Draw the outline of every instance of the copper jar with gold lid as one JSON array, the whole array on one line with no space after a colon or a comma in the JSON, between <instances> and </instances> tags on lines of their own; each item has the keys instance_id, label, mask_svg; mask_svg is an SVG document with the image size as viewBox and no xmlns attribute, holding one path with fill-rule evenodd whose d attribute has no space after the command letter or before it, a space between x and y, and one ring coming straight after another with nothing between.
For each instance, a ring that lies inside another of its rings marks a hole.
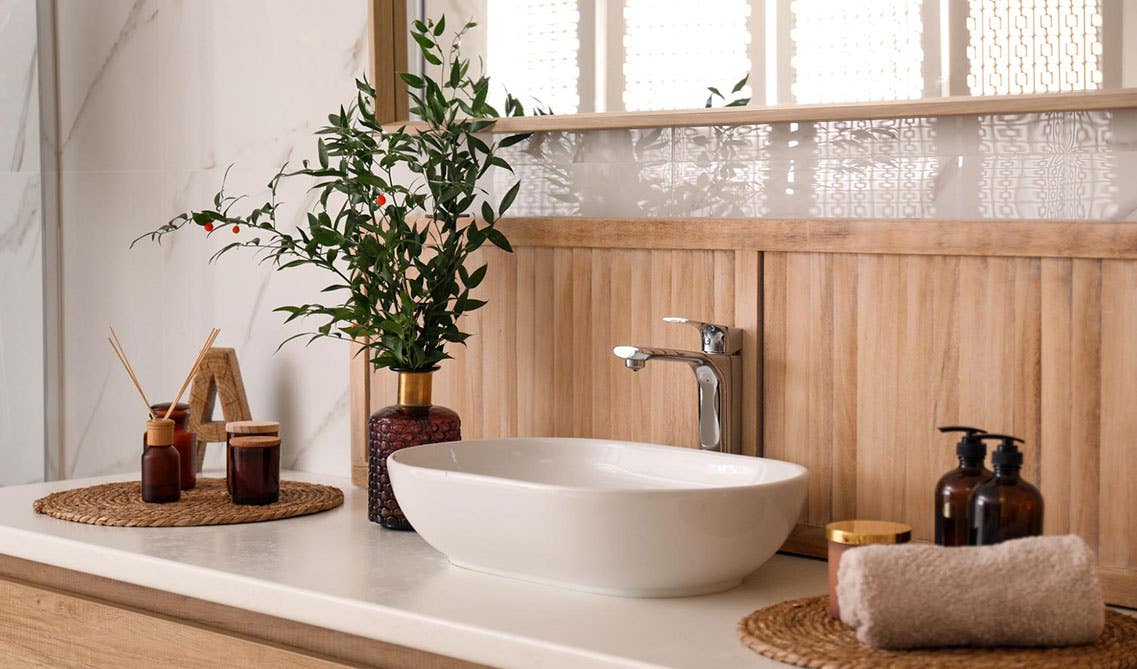
<instances>
[{"instance_id":1,"label":"copper jar with gold lid","mask_svg":"<svg viewBox=\"0 0 1137 669\"><path fill-rule=\"evenodd\" d=\"M829 523L826 527L826 534L828 542L828 573L829 583L828 605L830 617L840 620L840 611L836 590L838 579L838 571L842 555L849 549L867 545L898 544L908 543L911 538L912 527L906 524L888 521L870 520L848 520Z\"/></svg>"},{"instance_id":2,"label":"copper jar with gold lid","mask_svg":"<svg viewBox=\"0 0 1137 669\"><path fill-rule=\"evenodd\" d=\"M368 459L369 472L368 483L368 518L388 529L401 530L414 530L398 506L387 469L386 459L392 453L403 448L430 443L461 440L459 415L452 410L431 404L433 370L416 372L395 370L398 374L398 403L373 413L369 420Z\"/></svg>"}]
</instances>

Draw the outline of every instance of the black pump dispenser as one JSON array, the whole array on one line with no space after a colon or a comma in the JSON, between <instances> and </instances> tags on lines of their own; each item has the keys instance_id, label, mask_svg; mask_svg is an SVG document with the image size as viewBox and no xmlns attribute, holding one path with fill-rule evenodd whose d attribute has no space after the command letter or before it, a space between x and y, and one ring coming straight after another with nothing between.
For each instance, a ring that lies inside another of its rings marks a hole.
<instances>
[{"instance_id":1,"label":"black pump dispenser","mask_svg":"<svg viewBox=\"0 0 1137 669\"><path fill-rule=\"evenodd\" d=\"M997 473L999 472L1000 468L1020 468L1023 463L1023 455L1014 442L1024 443L1022 439L1008 435L990 434L986 434L979 439L1000 439L1001 441L996 450L992 455L992 463Z\"/></svg>"},{"instance_id":2,"label":"black pump dispenser","mask_svg":"<svg viewBox=\"0 0 1137 669\"><path fill-rule=\"evenodd\" d=\"M946 426L937 428L943 433L960 432L965 433L955 447L960 465L943 475L937 483L935 490L934 513L935 543L946 546L961 546L973 543L970 498L975 487L992 477L993 473L983 466L987 448L981 437L986 433L982 429L965 426Z\"/></svg>"},{"instance_id":3,"label":"black pump dispenser","mask_svg":"<svg viewBox=\"0 0 1137 669\"><path fill-rule=\"evenodd\" d=\"M1012 539L1042 534L1044 505L1042 496L1037 487L1019 477L1024 458L1016 443L1023 443L1022 439L1010 435L996 434L984 434L979 439L997 439L1001 441L991 458L995 471L994 477L976 487L971 496L970 509L973 524L975 543L979 545L989 545Z\"/></svg>"},{"instance_id":4,"label":"black pump dispenser","mask_svg":"<svg viewBox=\"0 0 1137 669\"><path fill-rule=\"evenodd\" d=\"M965 432L956 446L956 454L961 460L961 465L963 460L973 461L978 464L982 462L986 456L987 448L981 436L986 434L986 430L965 426L944 426L936 428L942 433L958 432Z\"/></svg>"}]
</instances>

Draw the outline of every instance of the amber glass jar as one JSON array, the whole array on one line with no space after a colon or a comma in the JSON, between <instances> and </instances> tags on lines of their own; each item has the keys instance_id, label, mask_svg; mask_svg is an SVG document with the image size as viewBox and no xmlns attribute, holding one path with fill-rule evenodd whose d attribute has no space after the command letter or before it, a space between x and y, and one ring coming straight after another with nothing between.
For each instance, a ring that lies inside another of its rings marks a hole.
<instances>
[{"instance_id":1,"label":"amber glass jar","mask_svg":"<svg viewBox=\"0 0 1137 669\"><path fill-rule=\"evenodd\" d=\"M188 426L189 408L188 403L178 403L169 414L169 419L174 421L173 445L178 452L180 461L180 486L183 491L194 488L196 484L196 448L197 440L196 433L190 430ZM170 403L164 402L150 406L155 416L160 418L165 416Z\"/></svg>"},{"instance_id":2,"label":"amber glass jar","mask_svg":"<svg viewBox=\"0 0 1137 669\"><path fill-rule=\"evenodd\" d=\"M281 441L278 437L266 436L238 436L231 439L229 446L232 461L231 478L233 483L232 500L235 504L259 505L275 503L279 496L280 447Z\"/></svg>"},{"instance_id":3,"label":"amber glass jar","mask_svg":"<svg viewBox=\"0 0 1137 669\"><path fill-rule=\"evenodd\" d=\"M386 464L387 457L396 450L422 444L461 440L459 415L449 409L431 405L432 377L433 371L421 372L409 372L396 370L398 374L398 404L381 409L370 416L368 457L369 473L369 493L368 516L371 521L393 530L414 530L400 509L390 482Z\"/></svg>"},{"instance_id":4,"label":"amber glass jar","mask_svg":"<svg viewBox=\"0 0 1137 669\"><path fill-rule=\"evenodd\" d=\"M148 420L141 463L141 491L143 502L164 503L175 502L180 499L180 456L174 445L174 421L166 419Z\"/></svg>"},{"instance_id":5,"label":"amber glass jar","mask_svg":"<svg viewBox=\"0 0 1137 669\"><path fill-rule=\"evenodd\" d=\"M825 528L828 541L829 613L832 618L840 620L840 612L836 590L841 557L847 550L860 546L878 544L899 544L908 543L911 538L911 527L905 524L886 521L862 520L849 520L829 523Z\"/></svg>"},{"instance_id":6,"label":"amber glass jar","mask_svg":"<svg viewBox=\"0 0 1137 669\"><path fill-rule=\"evenodd\" d=\"M226 423L226 470L227 490L232 498L233 495L232 460L232 451L231 442L234 437L249 436L266 436L279 437L280 423L276 421L248 421L234 421Z\"/></svg>"}]
</instances>

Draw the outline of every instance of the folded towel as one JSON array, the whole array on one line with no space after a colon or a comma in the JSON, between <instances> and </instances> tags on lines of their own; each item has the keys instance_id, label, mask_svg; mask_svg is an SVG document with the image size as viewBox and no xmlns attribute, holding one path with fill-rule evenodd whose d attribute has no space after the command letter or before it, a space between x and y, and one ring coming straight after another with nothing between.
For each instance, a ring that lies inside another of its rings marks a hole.
<instances>
[{"instance_id":1,"label":"folded towel","mask_svg":"<svg viewBox=\"0 0 1137 669\"><path fill-rule=\"evenodd\" d=\"M839 563L837 592L842 621L856 629L858 640L873 647L890 649L954 646L1054 646L1093 643L1104 627L1104 606L1092 551L1080 537L1070 535L1019 539L982 547L944 547L928 545L871 545L845 551Z\"/></svg>"}]
</instances>

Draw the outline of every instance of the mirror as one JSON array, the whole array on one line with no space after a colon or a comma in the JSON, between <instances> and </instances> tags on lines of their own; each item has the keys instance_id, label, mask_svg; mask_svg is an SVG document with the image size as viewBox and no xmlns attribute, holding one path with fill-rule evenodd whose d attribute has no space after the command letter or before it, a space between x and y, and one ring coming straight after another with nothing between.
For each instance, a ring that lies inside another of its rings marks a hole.
<instances>
[{"instance_id":1,"label":"mirror","mask_svg":"<svg viewBox=\"0 0 1137 669\"><path fill-rule=\"evenodd\" d=\"M490 100L500 109L507 89L531 108L536 102L558 114L692 109L706 106L824 104L902 101L953 96L1001 96L1137 87L1137 0L717 0L708 3L685 0L420 0L408 3L408 18L447 16L451 31L469 19L479 24L461 40L465 55L482 59L495 88ZM408 69L421 72L424 65L415 42L409 40Z\"/></svg>"}]
</instances>

